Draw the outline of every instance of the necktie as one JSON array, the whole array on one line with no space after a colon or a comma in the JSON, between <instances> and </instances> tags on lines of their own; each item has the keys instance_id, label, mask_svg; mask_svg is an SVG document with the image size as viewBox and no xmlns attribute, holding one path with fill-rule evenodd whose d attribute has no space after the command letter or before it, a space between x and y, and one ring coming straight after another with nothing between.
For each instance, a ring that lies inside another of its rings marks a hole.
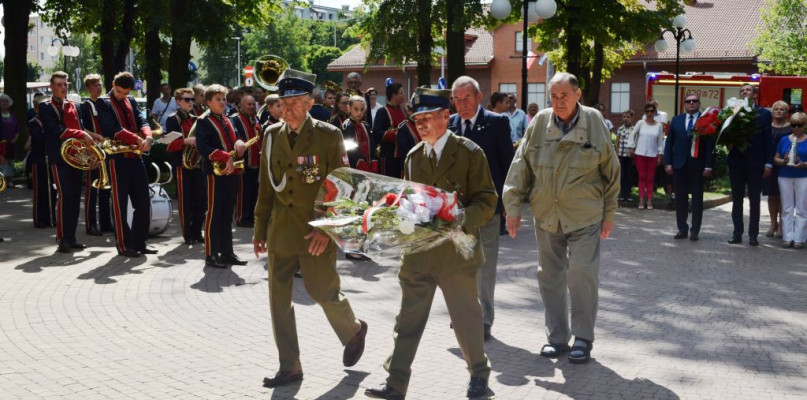
<instances>
[{"instance_id":1,"label":"necktie","mask_svg":"<svg viewBox=\"0 0 807 400\"><path fill-rule=\"evenodd\" d=\"M288 139L290 147L293 148L295 143L296 138L298 134L294 131L290 131L288 135Z\"/></svg>"},{"instance_id":2,"label":"necktie","mask_svg":"<svg viewBox=\"0 0 807 400\"><path fill-rule=\"evenodd\" d=\"M467 136L470 133L472 125L470 120L465 120L465 128L463 134L463 136Z\"/></svg>"},{"instance_id":3,"label":"necktie","mask_svg":"<svg viewBox=\"0 0 807 400\"><path fill-rule=\"evenodd\" d=\"M435 150L432 148L430 152L429 158L431 166L435 171L437 168L437 156Z\"/></svg>"},{"instance_id":4,"label":"necktie","mask_svg":"<svg viewBox=\"0 0 807 400\"><path fill-rule=\"evenodd\" d=\"M689 115L688 118L688 122L687 126L686 131L689 136L691 136L691 131L693 127L694 123L694 115Z\"/></svg>"}]
</instances>

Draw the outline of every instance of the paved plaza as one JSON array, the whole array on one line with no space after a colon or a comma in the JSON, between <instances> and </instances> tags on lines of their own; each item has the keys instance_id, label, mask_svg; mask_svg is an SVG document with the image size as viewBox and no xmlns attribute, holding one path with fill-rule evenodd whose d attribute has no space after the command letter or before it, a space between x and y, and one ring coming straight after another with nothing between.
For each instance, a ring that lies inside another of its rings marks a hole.
<instances>
[{"instance_id":1,"label":"paved plaza","mask_svg":"<svg viewBox=\"0 0 807 400\"><path fill-rule=\"evenodd\" d=\"M17 188L0 193L0 274L0 399L252 399L361 399L365 388L385 382L383 363L393 346L392 331L400 300L396 261L353 263L339 259L342 287L358 316L370 324L364 358L353 368L344 368L341 363L342 348L319 307L312 303L298 278L294 298L305 379L299 384L273 390L261 387L263 376L275 374L278 363L271 332L265 259L253 259L250 229L235 228L236 253L251 263L228 270L203 269L203 248L184 246L175 220L167 234L149 241L161 253L133 260L116 256L113 236L86 237L81 220L78 238L92 247L73 256L55 253L55 230L32 229L30 191ZM602 244L600 306L592 362L581 366L539 357L538 352L545 341L543 309L536 278L537 252L530 220L515 239L502 237L493 339L485 345L493 370L490 381L492 399L806 399L807 392L807 250L778 249L778 240L761 237L761 247L727 245L731 226L728 204L705 211L700 242L674 241L674 212L619 209L613 237ZM439 290L415 363L408 399L462 399L468 378ZM763 212L762 230L768 227L767 212Z\"/></svg>"}]
</instances>

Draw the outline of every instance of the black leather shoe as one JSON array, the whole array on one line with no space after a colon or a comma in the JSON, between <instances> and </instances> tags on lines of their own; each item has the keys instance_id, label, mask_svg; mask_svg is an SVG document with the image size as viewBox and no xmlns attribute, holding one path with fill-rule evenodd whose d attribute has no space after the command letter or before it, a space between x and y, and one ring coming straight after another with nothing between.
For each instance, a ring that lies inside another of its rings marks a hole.
<instances>
[{"instance_id":1,"label":"black leather shoe","mask_svg":"<svg viewBox=\"0 0 807 400\"><path fill-rule=\"evenodd\" d=\"M273 378L265 377L263 381L263 387L273 388L285 385L293 382L297 382L303 380L303 375L302 371L279 371Z\"/></svg>"},{"instance_id":2,"label":"black leather shoe","mask_svg":"<svg viewBox=\"0 0 807 400\"><path fill-rule=\"evenodd\" d=\"M384 384L377 388L369 388L365 390L365 395L369 397L374 398L392 400L402 400L406 397L404 395L393 388L385 384Z\"/></svg>"},{"instance_id":3,"label":"black leather shoe","mask_svg":"<svg viewBox=\"0 0 807 400\"><path fill-rule=\"evenodd\" d=\"M153 248L148 246L141 247L138 251L143 254L157 254L158 252L157 250Z\"/></svg>"},{"instance_id":4,"label":"black leather shoe","mask_svg":"<svg viewBox=\"0 0 807 400\"><path fill-rule=\"evenodd\" d=\"M199 235L200 236L195 236L194 235L193 240L199 243L204 243L204 239L203 236Z\"/></svg>"},{"instance_id":5,"label":"black leather shoe","mask_svg":"<svg viewBox=\"0 0 807 400\"><path fill-rule=\"evenodd\" d=\"M223 263L218 256L207 256L205 259L205 267L208 267L220 269L226 269L228 268L228 264Z\"/></svg>"},{"instance_id":6,"label":"black leather shoe","mask_svg":"<svg viewBox=\"0 0 807 400\"><path fill-rule=\"evenodd\" d=\"M87 248L88 247L84 244L79 243L75 242L77 243L71 243L70 246L72 249L77 250L82 250Z\"/></svg>"},{"instance_id":7,"label":"black leather shoe","mask_svg":"<svg viewBox=\"0 0 807 400\"><path fill-rule=\"evenodd\" d=\"M749 245L754 246L759 246L759 244L758 240L756 236L754 236L749 238Z\"/></svg>"},{"instance_id":8,"label":"black leather shoe","mask_svg":"<svg viewBox=\"0 0 807 400\"><path fill-rule=\"evenodd\" d=\"M247 265L248 261L242 260L235 255L233 254L229 254L227 255L222 255L219 260L220 262L224 264L237 265Z\"/></svg>"},{"instance_id":9,"label":"black leather shoe","mask_svg":"<svg viewBox=\"0 0 807 400\"><path fill-rule=\"evenodd\" d=\"M690 241L698 241L699 239L699 235L696 233L691 233L690 237Z\"/></svg>"},{"instance_id":10,"label":"black leather shoe","mask_svg":"<svg viewBox=\"0 0 807 400\"><path fill-rule=\"evenodd\" d=\"M185 239L184 244L185 245L191 245L195 243L195 240L191 239Z\"/></svg>"},{"instance_id":11,"label":"black leather shoe","mask_svg":"<svg viewBox=\"0 0 807 400\"><path fill-rule=\"evenodd\" d=\"M63 244L58 245L57 250L60 253L72 253L73 251L73 249L70 244L65 243L61 243Z\"/></svg>"},{"instance_id":12,"label":"black leather shoe","mask_svg":"<svg viewBox=\"0 0 807 400\"><path fill-rule=\"evenodd\" d=\"M40 229L50 228L51 226L50 224L46 223L36 223L35 226L35 228Z\"/></svg>"},{"instance_id":13,"label":"black leather shoe","mask_svg":"<svg viewBox=\"0 0 807 400\"><path fill-rule=\"evenodd\" d=\"M136 251L131 249L127 249L127 250L121 252L119 250L118 255L131 258L137 258L141 256L141 254Z\"/></svg>"},{"instance_id":14,"label":"black leather shoe","mask_svg":"<svg viewBox=\"0 0 807 400\"><path fill-rule=\"evenodd\" d=\"M350 341L345 347L343 354L343 365L346 367L354 366L359 360L363 354L368 326L366 322L359 320L360 324L360 330Z\"/></svg>"},{"instance_id":15,"label":"black leather shoe","mask_svg":"<svg viewBox=\"0 0 807 400\"><path fill-rule=\"evenodd\" d=\"M674 237L674 239L686 239L688 236L687 232L678 232Z\"/></svg>"},{"instance_id":16,"label":"black leather shoe","mask_svg":"<svg viewBox=\"0 0 807 400\"><path fill-rule=\"evenodd\" d=\"M92 236L102 236L102 233L97 229L93 227L91 228L86 229L86 234Z\"/></svg>"},{"instance_id":17,"label":"black leather shoe","mask_svg":"<svg viewBox=\"0 0 807 400\"><path fill-rule=\"evenodd\" d=\"M741 235L733 235L728 241L729 244L738 244L742 243L742 239Z\"/></svg>"},{"instance_id":18,"label":"black leather shoe","mask_svg":"<svg viewBox=\"0 0 807 400\"><path fill-rule=\"evenodd\" d=\"M471 377L469 384L468 382L467 395L465 395L469 398L479 397L485 395L488 390L488 380L484 378L478 377Z\"/></svg>"},{"instance_id":19,"label":"black leather shoe","mask_svg":"<svg viewBox=\"0 0 807 400\"><path fill-rule=\"evenodd\" d=\"M491 325L485 324L484 325L483 333L484 337L484 341L488 341L490 340L492 336L491 333Z\"/></svg>"}]
</instances>

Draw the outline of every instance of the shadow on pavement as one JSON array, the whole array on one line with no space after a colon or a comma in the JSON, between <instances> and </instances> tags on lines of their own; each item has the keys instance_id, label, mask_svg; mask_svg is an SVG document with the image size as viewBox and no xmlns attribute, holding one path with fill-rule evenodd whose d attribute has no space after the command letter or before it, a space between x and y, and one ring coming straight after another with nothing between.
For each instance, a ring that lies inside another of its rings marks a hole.
<instances>
[{"instance_id":1,"label":"shadow on pavement","mask_svg":"<svg viewBox=\"0 0 807 400\"><path fill-rule=\"evenodd\" d=\"M522 386L529 383L527 376L552 376L554 373L552 366L542 362L536 362L543 357L522 348L510 346L493 337L485 344L485 350L491 364L492 370L501 374L496 377L496 381L501 384L507 386Z\"/></svg>"},{"instance_id":2,"label":"shadow on pavement","mask_svg":"<svg viewBox=\"0 0 807 400\"><path fill-rule=\"evenodd\" d=\"M354 397L360 387L360 383L370 374L366 372L358 371L346 370L347 375L342 378L334 387L327 392L317 397L317 400L338 399L345 399Z\"/></svg>"},{"instance_id":3,"label":"shadow on pavement","mask_svg":"<svg viewBox=\"0 0 807 400\"><path fill-rule=\"evenodd\" d=\"M271 399L274 400L283 400L296 399L296 395L300 390L304 380L295 382L273 389Z\"/></svg>"},{"instance_id":4,"label":"shadow on pavement","mask_svg":"<svg viewBox=\"0 0 807 400\"><path fill-rule=\"evenodd\" d=\"M81 280L93 279L96 284L104 284L117 283L117 280L110 277L115 276L119 276L131 274L143 274L138 270L134 270L135 267L143 265L148 261L147 257L143 256L136 258L130 258L117 256L111 258L106 264L78 276Z\"/></svg>"},{"instance_id":5,"label":"shadow on pavement","mask_svg":"<svg viewBox=\"0 0 807 400\"><path fill-rule=\"evenodd\" d=\"M246 282L239 275L230 269L225 270L206 267L204 269L204 275L199 282L193 284L189 287L208 293L216 293L223 292L223 288L229 286L239 286L244 284Z\"/></svg>"},{"instance_id":6,"label":"shadow on pavement","mask_svg":"<svg viewBox=\"0 0 807 400\"><path fill-rule=\"evenodd\" d=\"M58 267L62 267L80 264L95 258L101 254L107 253L104 251L86 251L77 252L70 254L65 254L56 252L52 255L36 258L15 267L15 269L28 273L34 273L41 272L43 268Z\"/></svg>"},{"instance_id":7,"label":"shadow on pavement","mask_svg":"<svg viewBox=\"0 0 807 400\"><path fill-rule=\"evenodd\" d=\"M534 384L549 391L561 393L574 399L610 398L615 395L624 398L651 398L661 400L676 400L680 397L669 389L645 378L637 378L630 380L623 378L614 371L604 366L593 359L586 365L572 365L562 358L553 366L560 370L564 379L564 383L549 382L536 379ZM592 380L593 375L598 379Z\"/></svg>"}]
</instances>

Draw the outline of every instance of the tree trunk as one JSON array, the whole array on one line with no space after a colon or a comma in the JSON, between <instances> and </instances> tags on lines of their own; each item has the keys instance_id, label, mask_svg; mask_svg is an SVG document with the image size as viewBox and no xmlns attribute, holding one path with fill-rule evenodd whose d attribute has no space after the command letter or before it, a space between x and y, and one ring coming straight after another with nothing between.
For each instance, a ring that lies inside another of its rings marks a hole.
<instances>
[{"instance_id":1,"label":"tree trunk","mask_svg":"<svg viewBox=\"0 0 807 400\"><path fill-rule=\"evenodd\" d=\"M147 104L149 111L152 107L154 102L161 94L160 90L161 80L161 50L159 32L159 26L150 22L148 29L145 33L145 76L147 83Z\"/></svg>"},{"instance_id":2,"label":"tree trunk","mask_svg":"<svg viewBox=\"0 0 807 400\"><path fill-rule=\"evenodd\" d=\"M135 7L136 0L123 0L123 12L122 19L120 23L120 27L119 41L115 44L114 63L114 67L116 71L113 75L125 70L126 66L126 58L129 54L131 42L134 34L134 29Z\"/></svg>"},{"instance_id":3,"label":"tree trunk","mask_svg":"<svg viewBox=\"0 0 807 400\"><path fill-rule=\"evenodd\" d=\"M27 74L28 18L34 4L33 0L3 1L4 13L5 35L4 43L6 52L4 63L4 79L5 83L4 92L12 98L13 102L10 111L14 113L19 123L19 130L20 134L18 140L15 144L16 148L21 148L27 138L27 122L25 118L27 103L26 91ZM17 158L23 155L24 151L16 151Z\"/></svg>"},{"instance_id":4,"label":"tree trunk","mask_svg":"<svg viewBox=\"0 0 807 400\"><path fill-rule=\"evenodd\" d=\"M175 89L187 86L191 73L188 67L191 56L190 52L192 39L191 36L193 25L187 22L191 20L188 16L189 10L189 0L172 0L170 5L171 23L171 47L169 53L169 62L168 69L169 85Z\"/></svg>"},{"instance_id":5,"label":"tree trunk","mask_svg":"<svg viewBox=\"0 0 807 400\"><path fill-rule=\"evenodd\" d=\"M434 46L434 40L431 34L431 18L432 6L430 0L417 0L417 9L418 15L417 20L418 28L417 61L417 76L418 86L427 85L431 85L432 59L432 50Z\"/></svg>"},{"instance_id":6,"label":"tree trunk","mask_svg":"<svg viewBox=\"0 0 807 400\"><path fill-rule=\"evenodd\" d=\"M578 79L581 89L585 89L587 76L583 76L581 55L582 51L582 32L577 28L578 20L575 16L580 14L580 10L569 6L566 11L568 16L566 28L567 66L567 72L575 75Z\"/></svg>"},{"instance_id":7,"label":"tree trunk","mask_svg":"<svg viewBox=\"0 0 807 400\"><path fill-rule=\"evenodd\" d=\"M446 81L449 88L454 80L461 76L465 75L465 42L464 38L465 30L464 2L460 0L445 0L446 22L446 75L447 73Z\"/></svg>"},{"instance_id":8,"label":"tree trunk","mask_svg":"<svg viewBox=\"0 0 807 400\"><path fill-rule=\"evenodd\" d=\"M117 19L119 7L119 0L104 0L102 12L102 20L100 24L100 31L98 36L102 68L104 86L107 91L111 90L114 75L119 71L116 67L114 59L114 50L115 30L118 25Z\"/></svg>"},{"instance_id":9,"label":"tree trunk","mask_svg":"<svg viewBox=\"0 0 807 400\"><path fill-rule=\"evenodd\" d=\"M592 61L590 80L586 89L585 105L594 106L599 103L599 99L602 77L602 71L604 63L604 47L600 42L596 41L594 43L594 57Z\"/></svg>"}]
</instances>

